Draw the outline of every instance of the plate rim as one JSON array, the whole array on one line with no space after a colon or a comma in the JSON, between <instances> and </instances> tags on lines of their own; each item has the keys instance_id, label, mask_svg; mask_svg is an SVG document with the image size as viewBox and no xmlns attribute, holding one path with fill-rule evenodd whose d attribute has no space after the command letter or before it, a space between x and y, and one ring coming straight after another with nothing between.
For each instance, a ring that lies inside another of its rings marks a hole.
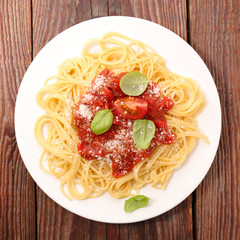
<instances>
[{"instance_id":1,"label":"plate rim","mask_svg":"<svg viewBox=\"0 0 240 240\"><path fill-rule=\"evenodd\" d=\"M27 168L28 172L34 180L36 184L40 187L42 191L46 194L55 202L59 204L59 205L73 213L91 220L108 223L118 223L116 224L130 223L143 221L160 215L168 211L179 204L189 196L201 183L205 177L213 163L214 159L216 155L219 144L221 134L222 118L221 107L219 95L213 78L208 68L202 59L198 54L192 47L192 46L179 36L175 33L163 26L159 24L143 19L134 17L120 16L107 16L98 18L90 19L86 21L78 23L66 29L57 35L53 38L41 49L32 62L25 73L18 91L15 107L14 117L14 121L15 133L19 151L25 166ZM146 22L157 25L157 27L163 28L164 30L169 32L174 35L179 39L189 46L194 53L199 57L205 66L205 70L206 69L210 75L216 91L218 99L216 99L219 105L218 107L220 111L220 117L219 121L220 127L219 131L218 140L215 144L216 148L214 151L212 160L200 181L191 191L188 195L184 197L177 203L172 203L172 206L167 209L161 213L157 213L142 219L130 221L107 221L103 219L96 218L89 216L81 215L73 211L67 206L63 206L60 200L57 200L47 193L43 189L36 176L33 176L29 167L23 157L22 150L19 146L19 137L18 131L17 120L19 104L19 91L20 93L22 88L25 77L28 73L28 71L34 62L34 61L45 48L47 46L53 42L55 38L63 34L77 26L87 22L91 22L102 21L102 19L112 19L110 18L119 19L130 19L135 21Z\"/></svg>"}]
</instances>

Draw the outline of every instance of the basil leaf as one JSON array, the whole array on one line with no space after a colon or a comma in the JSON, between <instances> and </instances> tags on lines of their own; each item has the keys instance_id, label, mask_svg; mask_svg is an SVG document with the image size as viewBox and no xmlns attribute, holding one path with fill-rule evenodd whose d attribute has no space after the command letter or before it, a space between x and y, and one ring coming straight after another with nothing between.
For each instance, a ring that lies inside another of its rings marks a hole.
<instances>
[{"instance_id":1,"label":"basil leaf","mask_svg":"<svg viewBox=\"0 0 240 240\"><path fill-rule=\"evenodd\" d=\"M138 96L142 94L146 89L148 85L149 81L150 82L145 75L139 72L136 71L125 74L121 79L120 82L120 87L122 91L126 94L130 96Z\"/></svg>"},{"instance_id":2,"label":"basil leaf","mask_svg":"<svg viewBox=\"0 0 240 240\"><path fill-rule=\"evenodd\" d=\"M97 112L93 119L91 123L91 130L96 134L101 134L107 131L112 125L113 119L113 115L111 111L112 110L106 109L105 110L101 110Z\"/></svg>"},{"instance_id":3,"label":"basil leaf","mask_svg":"<svg viewBox=\"0 0 240 240\"><path fill-rule=\"evenodd\" d=\"M155 132L155 124L150 120L145 120L147 119L142 120L141 119L134 121L133 128L133 136L136 146L140 149L147 149L150 144L151 141L154 136Z\"/></svg>"},{"instance_id":4,"label":"basil leaf","mask_svg":"<svg viewBox=\"0 0 240 240\"><path fill-rule=\"evenodd\" d=\"M124 208L125 212L131 212L137 209L142 208L148 205L149 199L149 198L143 195L138 195L136 196L131 198L125 201Z\"/></svg>"}]
</instances>

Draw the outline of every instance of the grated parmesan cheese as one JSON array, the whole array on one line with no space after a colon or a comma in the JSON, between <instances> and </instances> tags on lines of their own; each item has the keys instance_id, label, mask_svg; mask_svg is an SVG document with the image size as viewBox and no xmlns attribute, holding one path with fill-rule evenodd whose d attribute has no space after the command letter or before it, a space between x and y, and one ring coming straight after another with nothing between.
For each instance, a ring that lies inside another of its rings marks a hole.
<instances>
[{"instance_id":1,"label":"grated parmesan cheese","mask_svg":"<svg viewBox=\"0 0 240 240\"><path fill-rule=\"evenodd\" d=\"M78 109L77 112L79 114L83 117L89 119L89 120L93 117L93 113L92 112L89 108L89 107L83 104L80 104Z\"/></svg>"}]
</instances>

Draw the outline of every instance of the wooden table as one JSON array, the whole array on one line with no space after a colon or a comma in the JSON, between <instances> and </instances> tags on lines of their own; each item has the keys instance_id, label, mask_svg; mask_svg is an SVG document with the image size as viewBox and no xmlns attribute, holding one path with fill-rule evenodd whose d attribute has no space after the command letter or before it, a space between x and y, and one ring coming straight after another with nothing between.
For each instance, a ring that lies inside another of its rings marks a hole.
<instances>
[{"instance_id":1,"label":"wooden table","mask_svg":"<svg viewBox=\"0 0 240 240\"><path fill-rule=\"evenodd\" d=\"M0 104L0 119L1 123L0 138L0 239L124 239L215 239L240 239L240 132L240 86L240 0L234 0L138 0L4 0L0 0ZM18 150L14 130L14 110L17 93L24 74L33 59L43 46L57 34L67 28L75 24L89 19L108 15L120 15L133 16L146 19L165 26L179 35L189 43L201 56L212 73L221 99L223 124L221 140L215 160L209 172L198 188L184 201L176 207L165 214L149 220L133 224L114 225L91 221L73 214L59 206L43 193L34 182L25 167Z\"/></svg>"}]
</instances>

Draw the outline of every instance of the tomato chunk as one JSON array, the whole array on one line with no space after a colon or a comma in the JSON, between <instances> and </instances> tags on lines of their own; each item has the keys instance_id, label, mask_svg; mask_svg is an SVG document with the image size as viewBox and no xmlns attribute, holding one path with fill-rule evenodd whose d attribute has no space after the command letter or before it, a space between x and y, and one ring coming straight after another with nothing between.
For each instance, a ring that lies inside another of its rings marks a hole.
<instances>
[{"instance_id":1,"label":"tomato chunk","mask_svg":"<svg viewBox=\"0 0 240 240\"><path fill-rule=\"evenodd\" d=\"M162 97L164 98L159 98L155 103L155 104L149 106L148 108L148 112L147 112L149 117L153 120L157 127L163 127L163 125L165 129L167 129L167 125L165 117L165 113L173 107L174 103L171 98L167 97Z\"/></svg>"},{"instance_id":2,"label":"tomato chunk","mask_svg":"<svg viewBox=\"0 0 240 240\"><path fill-rule=\"evenodd\" d=\"M112 177L118 178L133 170L134 166L142 160L151 156L155 147L164 144L170 144L174 142L177 136L169 130L165 116L168 110L172 108L174 103L170 97L161 97L161 92L158 83L150 82L144 93L137 97L130 97L124 94L119 85L120 79L126 72L116 75L108 69L105 69L97 75L96 75L86 93L81 96L73 111L74 123L78 129L79 142L77 147L79 154L87 160L100 159L105 159L112 162ZM134 120L142 118L152 120L155 124L156 130L150 146L144 150L138 148L134 142L133 133L133 128ZM104 109L111 109L114 108L113 112L113 122L111 128L103 134L97 135L91 130L91 123L93 118L98 111Z\"/></svg>"},{"instance_id":3,"label":"tomato chunk","mask_svg":"<svg viewBox=\"0 0 240 240\"><path fill-rule=\"evenodd\" d=\"M160 98L161 94L158 84L154 82L150 82L148 85L147 89L145 91L141 96L141 97L145 98L148 102L149 105L154 105L159 98Z\"/></svg>"},{"instance_id":4,"label":"tomato chunk","mask_svg":"<svg viewBox=\"0 0 240 240\"><path fill-rule=\"evenodd\" d=\"M148 108L148 104L147 100L140 97L121 97L116 100L113 105L115 112L119 115L125 118L134 120L135 119L141 119L146 113Z\"/></svg>"}]
</instances>

